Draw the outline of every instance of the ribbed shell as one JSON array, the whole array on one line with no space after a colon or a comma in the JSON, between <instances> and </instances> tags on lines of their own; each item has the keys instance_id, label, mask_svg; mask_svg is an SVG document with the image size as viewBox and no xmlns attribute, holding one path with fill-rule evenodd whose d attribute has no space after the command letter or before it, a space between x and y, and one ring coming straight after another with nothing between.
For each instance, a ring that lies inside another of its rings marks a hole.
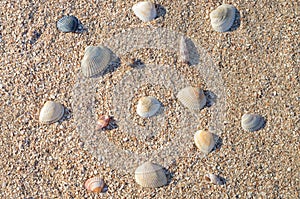
<instances>
[{"instance_id":1,"label":"ribbed shell","mask_svg":"<svg viewBox=\"0 0 300 199\"><path fill-rule=\"evenodd\" d=\"M263 127L265 123L265 119L261 116L257 114L244 114L242 117L241 121L241 125L243 129L249 132L251 132L259 130Z\"/></svg>"},{"instance_id":2,"label":"ribbed shell","mask_svg":"<svg viewBox=\"0 0 300 199\"><path fill-rule=\"evenodd\" d=\"M205 180L210 183L218 185L223 185L223 183L218 176L217 176L213 174L206 174L204 177Z\"/></svg>"},{"instance_id":3,"label":"ribbed shell","mask_svg":"<svg viewBox=\"0 0 300 199\"><path fill-rule=\"evenodd\" d=\"M64 114L64 107L59 103L52 101L47 101L42 108L40 112L39 119L40 122L46 124L50 124L56 122L62 118Z\"/></svg>"},{"instance_id":4,"label":"ribbed shell","mask_svg":"<svg viewBox=\"0 0 300 199\"><path fill-rule=\"evenodd\" d=\"M164 171L162 166L155 164L154 164L150 162L146 162L138 167L135 171L135 179L138 184L144 187L149 187L154 188L163 186L167 184L167 178Z\"/></svg>"},{"instance_id":5,"label":"ribbed shell","mask_svg":"<svg viewBox=\"0 0 300 199\"><path fill-rule=\"evenodd\" d=\"M232 5L227 4L223 4L216 9L211 12L210 15L211 24L214 30L220 32L224 32L230 29L234 22L235 18L236 10L234 6Z\"/></svg>"},{"instance_id":6,"label":"ribbed shell","mask_svg":"<svg viewBox=\"0 0 300 199\"><path fill-rule=\"evenodd\" d=\"M88 179L85 183L85 187L88 191L97 193L102 192L103 189L105 185L104 180L99 177L95 177Z\"/></svg>"},{"instance_id":7,"label":"ribbed shell","mask_svg":"<svg viewBox=\"0 0 300 199\"><path fill-rule=\"evenodd\" d=\"M180 90L177 96L178 100L186 107L191 110L201 110L206 104L206 97L202 89L195 87L188 86Z\"/></svg>"},{"instance_id":8,"label":"ribbed shell","mask_svg":"<svg viewBox=\"0 0 300 199\"><path fill-rule=\"evenodd\" d=\"M160 108L161 106L160 102L155 98L151 96L146 96L148 97L143 97L139 99L136 110L138 115L144 118L147 118L152 116L156 114Z\"/></svg>"},{"instance_id":9,"label":"ribbed shell","mask_svg":"<svg viewBox=\"0 0 300 199\"><path fill-rule=\"evenodd\" d=\"M179 45L179 57L180 61L184 62L185 63L189 63L189 51L188 51L185 38L183 36L180 38Z\"/></svg>"},{"instance_id":10,"label":"ribbed shell","mask_svg":"<svg viewBox=\"0 0 300 199\"><path fill-rule=\"evenodd\" d=\"M147 22L153 20L157 16L157 12L156 11L155 6L152 2L148 1L143 1L145 2L139 2L132 7L132 9L135 14L138 18L144 22Z\"/></svg>"},{"instance_id":11,"label":"ribbed shell","mask_svg":"<svg viewBox=\"0 0 300 199\"><path fill-rule=\"evenodd\" d=\"M71 32L76 32L78 28L79 24L79 20L74 16L65 16L63 17L57 21L57 29L62 32L66 33Z\"/></svg>"},{"instance_id":12,"label":"ribbed shell","mask_svg":"<svg viewBox=\"0 0 300 199\"><path fill-rule=\"evenodd\" d=\"M194 136L194 140L195 144L199 150L205 154L209 154L207 153L211 152L215 145L216 144L214 138L213 134L207 131L201 130L200 130L196 132Z\"/></svg>"},{"instance_id":13,"label":"ribbed shell","mask_svg":"<svg viewBox=\"0 0 300 199\"><path fill-rule=\"evenodd\" d=\"M108 65L109 64L111 55L109 50L105 47L101 46L88 46L85 51L85 54L81 62L81 66L82 72L86 77L91 77L103 71Z\"/></svg>"}]
</instances>

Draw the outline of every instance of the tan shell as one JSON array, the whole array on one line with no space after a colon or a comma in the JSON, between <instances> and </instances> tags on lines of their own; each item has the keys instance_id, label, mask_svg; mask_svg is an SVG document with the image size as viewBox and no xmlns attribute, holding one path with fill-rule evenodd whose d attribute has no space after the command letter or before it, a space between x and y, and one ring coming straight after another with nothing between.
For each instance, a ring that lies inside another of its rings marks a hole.
<instances>
[{"instance_id":1,"label":"tan shell","mask_svg":"<svg viewBox=\"0 0 300 199\"><path fill-rule=\"evenodd\" d=\"M98 74L104 70L108 65L110 61L111 54L109 50L105 47L101 46L88 46L85 51L85 54L81 62L81 66L82 72L86 77L91 77Z\"/></svg>"},{"instance_id":2,"label":"tan shell","mask_svg":"<svg viewBox=\"0 0 300 199\"><path fill-rule=\"evenodd\" d=\"M45 124L49 124L54 123L61 119L63 117L64 113L64 107L59 103L52 101L47 101L42 108L40 112L39 119L40 122Z\"/></svg>"},{"instance_id":3,"label":"tan shell","mask_svg":"<svg viewBox=\"0 0 300 199\"><path fill-rule=\"evenodd\" d=\"M103 191L105 184L103 180L99 177L95 177L88 179L85 183L84 185L86 189L90 192L93 192L98 193Z\"/></svg>"},{"instance_id":4,"label":"tan shell","mask_svg":"<svg viewBox=\"0 0 300 199\"><path fill-rule=\"evenodd\" d=\"M179 57L180 61L184 62L185 63L189 63L189 50L188 52L186 41L184 37L183 36L180 38L179 45Z\"/></svg>"},{"instance_id":5,"label":"tan shell","mask_svg":"<svg viewBox=\"0 0 300 199\"><path fill-rule=\"evenodd\" d=\"M204 180L210 183L217 185L222 185L224 184L221 179L217 176L213 174L209 174L211 173L207 174L204 176Z\"/></svg>"},{"instance_id":6,"label":"tan shell","mask_svg":"<svg viewBox=\"0 0 300 199\"><path fill-rule=\"evenodd\" d=\"M241 121L241 125L243 129L249 132L251 132L259 130L264 127L265 121L265 119L261 116L257 114L244 114L242 117Z\"/></svg>"},{"instance_id":7,"label":"tan shell","mask_svg":"<svg viewBox=\"0 0 300 199\"><path fill-rule=\"evenodd\" d=\"M138 115L144 118L147 118L152 116L156 114L160 108L161 106L160 102L155 98L151 96L146 96L148 97L143 97L139 99L136 110Z\"/></svg>"},{"instance_id":8,"label":"tan shell","mask_svg":"<svg viewBox=\"0 0 300 199\"><path fill-rule=\"evenodd\" d=\"M154 188L163 186L167 184L167 178L164 171L162 166L150 162L146 162L138 167L135 171L135 179L138 184L144 187L149 187Z\"/></svg>"},{"instance_id":9,"label":"tan shell","mask_svg":"<svg viewBox=\"0 0 300 199\"><path fill-rule=\"evenodd\" d=\"M211 24L214 30L220 32L224 32L230 29L233 24L235 20L236 8L232 5L227 4L223 4L216 9L210 13L210 16Z\"/></svg>"},{"instance_id":10,"label":"tan shell","mask_svg":"<svg viewBox=\"0 0 300 199\"><path fill-rule=\"evenodd\" d=\"M186 107L191 110L201 110L206 104L206 97L202 89L195 87L189 86L180 90L177 96L178 100Z\"/></svg>"},{"instance_id":11,"label":"tan shell","mask_svg":"<svg viewBox=\"0 0 300 199\"><path fill-rule=\"evenodd\" d=\"M152 2L148 1L143 1L145 2L139 2L132 7L132 9L135 14L138 18L144 22L147 22L153 20L157 16L157 12L156 11L155 6Z\"/></svg>"},{"instance_id":12,"label":"tan shell","mask_svg":"<svg viewBox=\"0 0 300 199\"><path fill-rule=\"evenodd\" d=\"M101 115L98 120L97 123L96 131L97 130L99 130L106 127L106 125L107 127L110 121L110 117L106 115Z\"/></svg>"},{"instance_id":13,"label":"tan shell","mask_svg":"<svg viewBox=\"0 0 300 199\"><path fill-rule=\"evenodd\" d=\"M194 136L194 140L195 144L199 150L200 149L204 154L207 154L212 151L216 143L213 134L207 131L201 130L200 130L196 132Z\"/></svg>"}]
</instances>

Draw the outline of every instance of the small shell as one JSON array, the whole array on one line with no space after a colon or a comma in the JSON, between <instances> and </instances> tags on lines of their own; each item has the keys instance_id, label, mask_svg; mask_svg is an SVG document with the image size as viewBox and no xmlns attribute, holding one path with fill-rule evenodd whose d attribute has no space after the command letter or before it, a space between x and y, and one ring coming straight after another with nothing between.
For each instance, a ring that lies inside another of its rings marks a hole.
<instances>
[{"instance_id":1,"label":"small shell","mask_svg":"<svg viewBox=\"0 0 300 199\"><path fill-rule=\"evenodd\" d=\"M110 117L106 115L101 115L98 120L97 123L96 131L97 130L99 130L107 126L108 126L108 125L110 121Z\"/></svg>"},{"instance_id":2,"label":"small shell","mask_svg":"<svg viewBox=\"0 0 300 199\"><path fill-rule=\"evenodd\" d=\"M165 174L162 166L155 164L154 164L150 162L146 162L138 167L135 171L135 179L138 184L144 187L149 187L154 188L163 186L167 184L167 178Z\"/></svg>"},{"instance_id":3,"label":"small shell","mask_svg":"<svg viewBox=\"0 0 300 199\"><path fill-rule=\"evenodd\" d=\"M215 145L216 143L213 134L207 131L201 130L200 130L196 132L194 136L194 140L195 144L199 150L200 149L204 154L209 154L207 153L211 152Z\"/></svg>"},{"instance_id":4,"label":"small shell","mask_svg":"<svg viewBox=\"0 0 300 199\"><path fill-rule=\"evenodd\" d=\"M134 5L132 8L133 11L138 18L144 22L147 22L152 20L157 16L157 12L156 11L155 6L152 2L148 1L143 1L145 2L140 2Z\"/></svg>"},{"instance_id":5,"label":"small shell","mask_svg":"<svg viewBox=\"0 0 300 199\"><path fill-rule=\"evenodd\" d=\"M140 98L137 105L137 109L136 110L138 115L144 118L147 118L152 116L156 114L160 108L161 106L160 102L155 98L150 96L146 97L144 97Z\"/></svg>"},{"instance_id":6,"label":"small shell","mask_svg":"<svg viewBox=\"0 0 300 199\"><path fill-rule=\"evenodd\" d=\"M79 31L77 30L81 28L81 25L78 19L74 16L65 16L63 17L57 21L57 29L62 32L66 33L70 32L74 32Z\"/></svg>"},{"instance_id":7,"label":"small shell","mask_svg":"<svg viewBox=\"0 0 300 199\"><path fill-rule=\"evenodd\" d=\"M40 112L39 119L40 122L46 124L50 124L56 122L62 118L64 114L64 107L59 103L52 101L47 101L42 108Z\"/></svg>"},{"instance_id":8,"label":"small shell","mask_svg":"<svg viewBox=\"0 0 300 199\"><path fill-rule=\"evenodd\" d=\"M180 38L179 45L179 58L182 62L187 63L189 63L189 54L186 43L185 38L183 36Z\"/></svg>"},{"instance_id":9,"label":"small shell","mask_svg":"<svg viewBox=\"0 0 300 199\"><path fill-rule=\"evenodd\" d=\"M251 132L259 130L263 127L265 123L265 119L261 116L257 114L244 114L242 117L241 121L241 125L243 129L249 132Z\"/></svg>"},{"instance_id":10,"label":"small shell","mask_svg":"<svg viewBox=\"0 0 300 199\"><path fill-rule=\"evenodd\" d=\"M81 66L82 72L86 77L91 77L103 71L108 65L110 61L110 56L111 58L110 52L106 47L100 46L88 46L85 51L85 54L81 62Z\"/></svg>"},{"instance_id":11,"label":"small shell","mask_svg":"<svg viewBox=\"0 0 300 199\"><path fill-rule=\"evenodd\" d=\"M90 192L93 192L98 193L103 191L105 184L103 180L99 177L95 177L88 179L85 183L84 185L86 189Z\"/></svg>"},{"instance_id":12,"label":"small shell","mask_svg":"<svg viewBox=\"0 0 300 199\"><path fill-rule=\"evenodd\" d=\"M202 89L195 87L188 86L180 90L177 96L178 100L186 107L191 110L201 110L206 104L206 97Z\"/></svg>"},{"instance_id":13,"label":"small shell","mask_svg":"<svg viewBox=\"0 0 300 199\"><path fill-rule=\"evenodd\" d=\"M234 6L232 5L227 4L223 4L216 9L211 12L210 14L211 24L214 30L220 32L224 32L230 29L234 22L235 18L236 10Z\"/></svg>"},{"instance_id":14,"label":"small shell","mask_svg":"<svg viewBox=\"0 0 300 199\"><path fill-rule=\"evenodd\" d=\"M207 174L204 176L204 180L210 183L212 183L218 185L222 185L224 184L221 179L217 176L213 174Z\"/></svg>"}]
</instances>

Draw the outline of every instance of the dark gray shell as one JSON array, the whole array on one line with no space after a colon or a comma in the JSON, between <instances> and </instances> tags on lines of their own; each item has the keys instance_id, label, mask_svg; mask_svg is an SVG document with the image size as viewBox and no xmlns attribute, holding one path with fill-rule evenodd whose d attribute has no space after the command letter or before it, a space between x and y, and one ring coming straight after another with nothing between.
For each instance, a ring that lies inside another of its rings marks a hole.
<instances>
[{"instance_id":1,"label":"dark gray shell","mask_svg":"<svg viewBox=\"0 0 300 199\"><path fill-rule=\"evenodd\" d=\"M63 17L57 21L57 29L62 32L66 33L71 32L76 32L78 30L80 23L78 19L74 16L65 16Z\"/></svg>"}]
</instances>

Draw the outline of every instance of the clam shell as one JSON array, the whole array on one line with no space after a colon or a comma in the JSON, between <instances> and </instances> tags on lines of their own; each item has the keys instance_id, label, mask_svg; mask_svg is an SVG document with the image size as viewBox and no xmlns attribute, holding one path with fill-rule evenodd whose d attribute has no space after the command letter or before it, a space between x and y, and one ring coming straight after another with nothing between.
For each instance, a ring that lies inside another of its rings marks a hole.
<instances>
[{"instance_id":1,"label":"clam shell","mask_svg":"<svg viewBox=\"0 0 300 199\"><path fill-rule=\"evenodd\" d=\"M264 127L265 121L265 119L261 116L257 114L244 114L242 117L241 121L241 125L243 129L249 132L251 132L259 130Z\"/></svg>"},{"instance_id":2,"label":"clam shell","mask_svg":"<svg viewBox=\"0 0 300 199\"><path fill-rule=\"evenodd\" d=\"M207 174L204 176L204 180L210 183L218 185L222 185L224 184L221 179L217 176L213 174Z\"/></svg>"},{"instance_id":3,"label":"clam shell","mask_svg":"<svg viewBox=\"0 0 300 199\"><path fill-rule=\"evenodd\" d=\"M191 110L201 110L206 104L206 97L202 89L195 87L188 86L180 90L177 96L178 100L186 107Z\"/></svg>"},{"instance_id":4,"label":"clam shell","mask_svg":"<svg viewBox=\"0 0 300 199\"><path fill-rule=\"evenodd\" d=\"M80 27L81 26L79 20L74 16L65 16L63 17L57 21L57 29L62 32L66 33L71 32L76 32Z\"/></svg>"},{"instance_id":5,"label":"clam shell","mask_svg":"<svg viewBox=\"0 0 300 199\"><path fill-rule=\"evenodd\" d=\"M97 130L99 130L107 126L108 126L108 125L110 121L110 117L106 115L101 115L98 120L97 123L96 131Z\"/></svg>"},{"instance_id":6,"label":"clam shell","mask_svg":"<svg viewBox=\"0 0 300 199\"><path fill-rule=\"evenodd\" d=\"M84 185L86 189L90 192L94 192L97 193L102 192L102 191L104 188L105 184L102 178L98 177L95 177L88 179L85 183Z\"/></svg>"},{"instance_id":7,"label":"clam shell","mask_svg":"<svg viewBox=\"0 0 300 199\"><path fill-rule=\"evenodd\" d=\"M132 9L135 14L138 18L144 22L147 22L152 20L157 16L157 12L156 11L155 6L152 2L148 1L143 1L145 2L138 2L137 4L133 5Z\"/></svg>"},{"instance_id":8,"label":"clam shell","mask_svg":"<svg viewBox=\"0 0 300 199\"><path fill-rule=\"evenodd\" d=\"M186 42L184 37L183 36L180 38L179 45L179 57L180 61L181 61L185 63L189 63L189 52L187 48Z\"/></svg>"},{"instance_id":9,"label":"clam shell","mask_svg":"<svg viewBox=\"0 0 300 199\"><path fill-rule=\"evenodd\" d=\"M109 49L105 48L107 47L99 46L88 46L85 51L85 54L81 62L81 66L82 72L86 77L91 77L103 71L108 65L109 64L111 55Z\"/></svg>"},{"instance_id":10,"label":"clam shell","mask_svg":"<svg viewBox=\"0 0 300 199\"><path fill-rule=\"evenodd\" d=\"M150 162L146 162L138 167L135 171L135 179L138 184L144 187L149 187L154 188L163 186L167 184L167 178L164 171L162 166Z\"/></svg>"},{"instance_id":11,"label":"clam shell","mask_svg":"<svg viewBox=\"0 0 300 199\"><path fill-rule=\"evenodd\" d=\"M204 154L209 154L207 153L211 152L215 145L216 143L213 134L207 131L201 130L200 130L196 132L194 136L194 140L195 144L199 150L200 149Z\"/></svg>"},{"instance_id":12,"label":"clam shell","mask_svg":"<svg viewBox=\"0 0 300 199\"><path fill-rule=\"evenodd\" d=\"M140 98L138 102L136 111L138 115L144 118L147 118L152 116L156 114L160 108L161 106L160 102L155 98L151 96L146 96L148 97L144 97Z\"/></svg>"},{"instance_id":13,"label":"clam shell","mask_svg":"<svg viewBox=\"0 0 300 199\"><path fill-rule=\"evenodd\" d=\"M236 9L233 5L225 4L222 5L218 7L210 13L210 17L212 28L216 31L220 32L224 32L230 29L233 24L235 19Z\"/></svg>"},{"instance_id":14,"label":"clam shell","mask_svg":"<svg viewBox=\"0 0 300 199\"><path fill-rule=\"evenodd\" d=\"M40 122L46 124L50 124L56 122L62 118L64 114L64 107L59 103L52 101L47 101L42 108L40 112L39 119Z\"/></svg>"}]
</instances>

